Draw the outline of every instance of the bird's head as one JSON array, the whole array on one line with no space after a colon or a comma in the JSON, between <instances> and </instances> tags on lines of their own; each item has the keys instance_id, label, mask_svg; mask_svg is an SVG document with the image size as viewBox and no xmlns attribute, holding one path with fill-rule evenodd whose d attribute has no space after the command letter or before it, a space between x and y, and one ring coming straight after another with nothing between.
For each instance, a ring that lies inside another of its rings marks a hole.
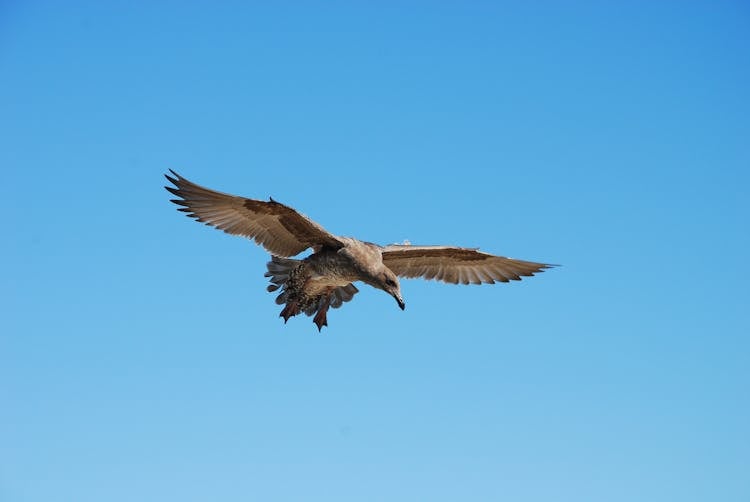
<instances>
[{"instance_id":1,"label":"bird's head","mask_svg":"<svg viewBox=\"0 0 750 502\"><path fill-rule=\"evenodd\" d=\"M391 270L386 267L384 267L382 271L378 273L376 286L394 297L401 309L405 310L405 303L401 295L399 279Z\"/></svg>"}]
</instances>

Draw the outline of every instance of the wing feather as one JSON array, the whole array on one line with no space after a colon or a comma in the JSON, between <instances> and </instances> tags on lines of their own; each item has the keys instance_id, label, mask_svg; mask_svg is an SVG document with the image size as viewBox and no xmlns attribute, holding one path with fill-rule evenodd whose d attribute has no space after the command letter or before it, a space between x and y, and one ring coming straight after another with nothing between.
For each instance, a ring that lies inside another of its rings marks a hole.
<instances>
[{"instance_id":1,"label":"wing feather","mask_svg":"<svg viewBox=\"0 0 750 502\"><path fill-rule=\"evenodd\" d=\"M341 241L318 224L290 207L272 200L264 201L240 197L211 190L193 183L171 170L171 175L165 176L175 187L165 186L167 190L179 198L171 201L182 207L178 209L197 221L213 226L230 234L242 236L250 238L273 254L282 257L295 256L309 247L322 246L337 249L343 246Z\"/></svg>"},{"instance_id":2,"label":"wing feather","mask_svg":"<svg viewBox=\"0 0 750 502\"><path fill-rule=\"evenodd\" d=\"M531 276L553 266L549 264L521 260L488 254L475 249L446 246L389 245L382 248L382 256L384 264L399 276L409 278L421 277L429 280L432 279L454 284L492 284L496 282L508 282L512 280L519 280L524 276Z\"/></svg>"}]
</instances>

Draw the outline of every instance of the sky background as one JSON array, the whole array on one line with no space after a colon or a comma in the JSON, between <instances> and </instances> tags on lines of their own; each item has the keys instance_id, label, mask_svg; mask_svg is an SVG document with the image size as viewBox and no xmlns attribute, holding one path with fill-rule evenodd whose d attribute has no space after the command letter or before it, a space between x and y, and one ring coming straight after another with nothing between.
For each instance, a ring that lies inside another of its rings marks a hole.
<instances>
[{"instance_id":1,"label":"sky background","mask_svg":"<svg viewBox=\"0 0 750 502\"><path fill-rule=\"evenodd\" d=\"M0 500L4 502L76 501L335 500L683 501L750 501L750 231L750 9L745 2L50 2L0 2L0 210L3 214L0 325ZM454 244L564 266L514 284L478 287L404 279L405 313L385 294L364 286L353 302L331 313L322 335L304 315L283 323L263 275L268 253L249 242L197 224L174 210L162 174L169 168L213 189L292 204L333 232L381 243Z\"/></svg>"}]
</instances>

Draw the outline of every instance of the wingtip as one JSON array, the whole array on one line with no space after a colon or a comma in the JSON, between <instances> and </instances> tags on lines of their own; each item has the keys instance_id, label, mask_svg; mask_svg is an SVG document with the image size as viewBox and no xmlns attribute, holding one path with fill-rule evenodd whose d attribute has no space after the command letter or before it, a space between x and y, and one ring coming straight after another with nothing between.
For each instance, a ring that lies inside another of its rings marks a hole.
<instances>
[{"instance_id":1,"label":"wingtip","mask_svg":"<svg viewBox=\"0 0 750 502\"><path fill-rule=\"evenodd\" d=\"M165 189L169 192L176 196L181 197L182 197L182 195L179 190L179 189L174 187L164 186Z\"/></svg>"},{"instance_id":2,"label":"wingtip","mask_svg":"<svg viewBox=\"0 0 750 502\"><path fill-rule=\"evenodd\" d=\"M179 182L180 181L185 179L176 172L172 168L168 169L169 173L171 173L172 177L168 174L164 174L165 178L171 183L177 186Z\"/></svg>"}]
</instances>

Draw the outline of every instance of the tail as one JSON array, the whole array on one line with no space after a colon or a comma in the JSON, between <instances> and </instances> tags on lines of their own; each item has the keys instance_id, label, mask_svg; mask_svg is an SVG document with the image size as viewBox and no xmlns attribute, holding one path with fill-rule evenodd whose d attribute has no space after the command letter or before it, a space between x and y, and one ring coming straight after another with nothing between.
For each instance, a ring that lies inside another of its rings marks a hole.
<instances>
[{"instance_id":1,"label":"tail","mask_svg":"<svg viewBox=\"0 0 750 502\"><path fill-rule=\"evenodd\" d=\"M282 291L276 299L276 303L280 305L286 303L287 297L287 291L284 287L289 279L290 272L297 267L302 262L299 260L272 256L272 259L267 264L268 271L263 275L270 278L271 284L267 287L267 291L272 292L282 288Z\"/></svg>"}]
</instances>

